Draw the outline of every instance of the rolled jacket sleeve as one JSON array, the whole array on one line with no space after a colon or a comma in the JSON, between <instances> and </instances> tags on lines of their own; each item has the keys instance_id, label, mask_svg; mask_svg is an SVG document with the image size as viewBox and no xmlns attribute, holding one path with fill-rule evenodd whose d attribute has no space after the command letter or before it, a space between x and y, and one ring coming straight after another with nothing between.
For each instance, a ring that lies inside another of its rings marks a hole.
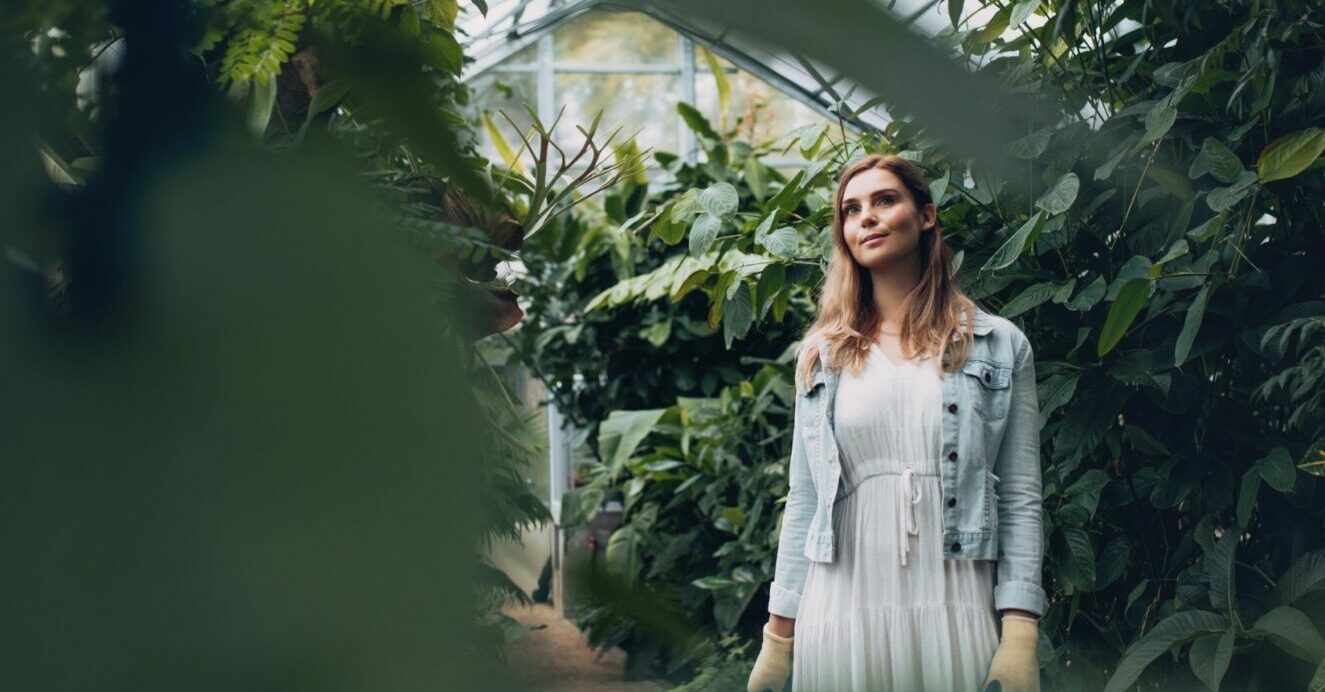
<instances>
[{"instance_id":1,"label":"rolled jacket sleeve","mask_svg":"<svg viewBox=\"0 0 1325 692\"><path fill-rule=\"evenodd\" d=\"M810 474L808 459L797 420L800 416L798 399L792 427L792 446L789 468L789 491L784 508L777 550L774 577L770 591L769 612L783 617L796 618L809 563L804 550L809 525L814 514L817 496Z\"/></svg>"},{"instance_id":2,"label":"rolled jacket sleeve","mask_svg":"<svg viewBox=\"0 0 1325 692\"><path fill-rule=\"evenodd\" d=\"M994 464L994 473L1000 479L997 511L998 517L998 538L997 577L994 593L995 609L1021 609L1042 616L1047 606L1047 598L1041 584L1043 552L1043 513L1038 401L1033 350L1025 335L1018 332L1019 341L1011 384L1011 402L1004 434Z\"/></svg>"}]
</instances>

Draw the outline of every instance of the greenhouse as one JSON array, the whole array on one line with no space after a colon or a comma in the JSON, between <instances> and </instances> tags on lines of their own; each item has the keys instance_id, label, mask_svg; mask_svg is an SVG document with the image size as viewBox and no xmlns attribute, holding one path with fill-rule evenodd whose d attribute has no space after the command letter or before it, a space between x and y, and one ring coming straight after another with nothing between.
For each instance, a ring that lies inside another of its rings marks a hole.
<instances>
[{"instance_id":1,"label":"greenhouse","mask_svg":"<svg viewBox=\"0 0 1325 692\"><path fill-rule=\"evenodd\" d=\"M12 689L386 689L698 691L1323 689L1325 677L1325 276L1312 268L1325 251L1325 16L1308 0L827 0L140 0L19 0L2 13L0 213L4 387L14 405L0 443L5 678Z\"/></svg>"}]
</instances>

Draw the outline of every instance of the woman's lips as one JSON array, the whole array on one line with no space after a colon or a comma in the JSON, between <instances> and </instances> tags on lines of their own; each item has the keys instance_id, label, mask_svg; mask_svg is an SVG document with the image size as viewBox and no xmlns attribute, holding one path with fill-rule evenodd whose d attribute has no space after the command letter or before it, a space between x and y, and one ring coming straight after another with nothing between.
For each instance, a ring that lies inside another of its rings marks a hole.
<instances>
[{"instance_id":1,"label":"woman's lips","mask_svg":"<svg viewBox=\"0 0 1325 692\"><path fill-rule=\"evenodd\" d=\"M868 245L881 240L885 238L888 234L872 234L863 239L861 245Z\"/></svg>"}]
</instances>

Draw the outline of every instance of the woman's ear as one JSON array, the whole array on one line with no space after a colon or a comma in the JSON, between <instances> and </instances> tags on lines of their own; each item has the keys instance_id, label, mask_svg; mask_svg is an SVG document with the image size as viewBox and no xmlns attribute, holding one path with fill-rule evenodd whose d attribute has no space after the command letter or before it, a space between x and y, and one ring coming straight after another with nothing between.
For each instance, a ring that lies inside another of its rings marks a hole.
<instances>
[{"instance_id":1,"label":"woman's ear","mask_svg":"<svg viewBox=\"0 0 1325 692\"><path fill-rule=\"evenodd\" d=\"M931 202L926 204L921 211L922 231L927 232L932 231L936 223L937 217L937 210L935 205Z\"/></svg>"}]
</instances>

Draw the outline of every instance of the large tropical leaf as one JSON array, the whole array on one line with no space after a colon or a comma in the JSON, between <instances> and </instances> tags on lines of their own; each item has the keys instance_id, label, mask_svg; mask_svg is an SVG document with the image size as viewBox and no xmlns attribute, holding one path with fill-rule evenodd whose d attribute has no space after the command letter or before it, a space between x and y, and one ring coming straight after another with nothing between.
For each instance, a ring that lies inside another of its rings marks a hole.
<instances>
[{"instance_id":1,"label":"large tropical leaf","mask_svg":"<svg viewBox=\"0 0 1325 692\"><path fill-rule=\"evenodd\" d=\"M1226 617L1205 611L1192 610L1177 613L1162 621L1126 651L1116 670L1105 688L1105 692L1122 692L1130 688L1145 670L1155 659L1164 654L1173 646L1208 634L1225 632L1229 623Z\"/></svg>"},{"instance_id":2,"label":"large tropical leaf","mask_svg":"<svg viewBox=\"0 0 1325 692\"><path fill-rule=\"evenodd\" d=\"M1325 128L1310 127L1279 138L1268 144L1259 156L1257 165L1259 180L1264 183L1293 177L1302 172L1319 157L1325 149Z\"/></svg>"},{"instance_id":3,"label":"large tropical leaf","mask_svg":"<svg viewBox=\"0 0 1325 692\"><path fill-rule=\"evenodd\" d=\"M1316 665L1325 660L1325 640L1310 619L1301 611L1290 606L1279 606L1259 618L1248 633L1254 637L1265 637L1289 654Z\"/></svg>"},{"instance_id":4,"label":"large tropical leaf","mask_svg":"<svg viewBox=\"0 0 1325 692\"><path fill-rule=\"evenodd\" d=\"M598 439L599 449L613 476L617 475L659 421L667 409L651 409L630 411L613 411L600 427Z\"/></svg>"}]
</instances>

